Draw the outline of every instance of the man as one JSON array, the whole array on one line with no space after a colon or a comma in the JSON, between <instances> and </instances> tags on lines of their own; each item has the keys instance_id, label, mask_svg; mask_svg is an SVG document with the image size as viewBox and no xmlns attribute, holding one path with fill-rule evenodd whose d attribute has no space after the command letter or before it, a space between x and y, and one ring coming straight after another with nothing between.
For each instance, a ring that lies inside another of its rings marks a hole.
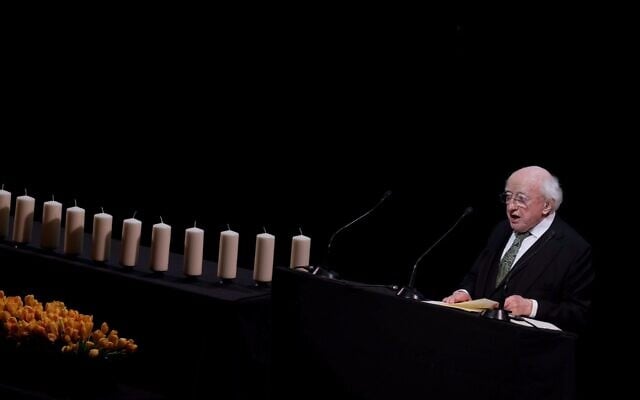
<instances>
[{"instance_id":1,"label":"man","mask_svg":"<svg viewBox=\"0 0 640 400\"><path fill-rule=\"evenodd\" d=\"M504 309L517 316L526 316L551 322L566 330L577 331L586 323L588 309L590 305L594 272L592 266L591 247L579 234L557 216L556 212L562 201L562 191L556 178L543 168L536 166L529 166L516 171L508 178L502 198L506 205L507 221L500 222L490 236L486 247L478 257L471 270L463 280L461 288L442 300L448 303L456 303L485 297L494 299L502 303Z\"/></svg>"}]
</instances>

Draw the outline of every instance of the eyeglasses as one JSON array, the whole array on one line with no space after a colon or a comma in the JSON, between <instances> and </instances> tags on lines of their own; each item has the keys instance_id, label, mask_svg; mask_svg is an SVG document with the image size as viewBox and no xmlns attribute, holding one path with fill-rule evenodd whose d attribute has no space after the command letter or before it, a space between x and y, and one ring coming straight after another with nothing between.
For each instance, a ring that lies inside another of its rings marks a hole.
<instances>
[{"instance_id":1,"label":"eyeglasses","mask_svg":"<svg viewBox=\"0 0 640 400\"><path fill-rule=\"evenodd\" d=\"M513 200L518 207L525 208L527 207L530 200L527 196L522 193L503 192L499 196L501 203L507 204Z\"/></svg>"}]
</instances>

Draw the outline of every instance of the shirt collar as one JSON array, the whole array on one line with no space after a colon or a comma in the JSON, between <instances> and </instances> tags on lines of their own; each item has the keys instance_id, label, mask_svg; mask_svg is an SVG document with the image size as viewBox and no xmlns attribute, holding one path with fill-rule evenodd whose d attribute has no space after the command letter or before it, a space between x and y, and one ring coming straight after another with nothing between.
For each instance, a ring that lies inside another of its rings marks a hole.
<instances>
[{"instance_id":1,"label":"shirt collar","mask_svg":"<svg viewBox=\"0 0 640 400\"><path fill-rule=\"evenodd\" d=\"M536 239L540 238L551 226L555 218L555 212L552 212L529 231Z\"/></svg>"}]
</instances>

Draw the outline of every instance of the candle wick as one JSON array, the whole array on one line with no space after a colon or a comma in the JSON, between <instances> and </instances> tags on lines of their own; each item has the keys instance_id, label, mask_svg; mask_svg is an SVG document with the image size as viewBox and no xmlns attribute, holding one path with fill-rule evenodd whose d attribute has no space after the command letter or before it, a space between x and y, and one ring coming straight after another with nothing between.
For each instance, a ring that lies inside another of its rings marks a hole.
<instances>
[{"instance_id":1,"label":"candle wick","mask_svg":"<svg viewBox=\"0 0 640 400\"><path fill-rule=\"evenodd\" d=\"M230 225L231 224L227 224L227 229L230 230L231 230Z\"/></svg>"},{"instance_id":2,"label":"candle wick","mask_svg":"<svg viewBox=\"0 0 640 400\"><path fill-rule=\"evenodd\" d=\"M25 186L25 196L27 196L27 189Z\"/></svg>"},{"instance_id":3,"label":"candle wick","mask_svg":"<svg viewBox=\"0 0 640 400\"><path fill-rule=\"evenodd\" d=\"M101 205L101 209L102 213L104 213L104 209Z\"/></svg>"},{"instance_id":4,"label":"candle wick","mask_svg":"<svg viewBox=\"0 0 640 400\"><path fill-rule=\"evenodd\" d=\"M135 218L137 211L138 210L134 210L133 217L131 218L135 219Z\"/></svg>"},{"instance_id":5,"label":"candle wick","mask_svg":"<svg viewBox=\"0 0 640 400\"><path fill-rule=\"evenodd\" d=\"M299 227L299 231L302 236L303 234L301 227Z\"/></svg>"},{"instance_id":6,"label":"candle wick","mask_svg":"<svg viewBox=\"0 0 640 400\"><path fill-rule=\"evenodd\" d=\"M1 189L0 190L4 190L4 184L3 182Z\"/></svg>"},{"instance_id":7,"label":"candle wick","mask_svg":"<svg viewBox=\"0 0 640 400\"><path fill-rule=\"evenodd\" d=\"M267 233L266 227L264 225L263 228L264 233Z\"/></svg>"},{"instance_id":8,"label":"candle wick","mask_svg":"<svg viewBox=\"0 0 640 400\"><path fill-rule=\"evenodd\" d=\"M53 193L52 196L52 201L55 201L55 198Z\"/></svg>"},{"instance_id":9,"label":"candle wick","mask_svg":"<svg viewBox=\"0 0 640 400\"><path fill-rule=\"evenodd\" d=\"M77 199L74 199L74 204L77 208Z\"/></svg>"},{"instance_id":10,"label":"candle wick","mask_svg":"<svg viewBox=\"0 0 640 400\"><path fill-rule=\"evenodd\" d=\"M194 220L194 227L196 227L196 222L198 221Z\"/></svg>"},{"instance_id":11,"label":"candle wick","mask_svg":"<svg viewBox=\"0 0 640 400\"><path fill-rule=\"evenodd\" d=\"M161 223L164 223L161 215L160 218Z\"/></svg>"}]
</instances>

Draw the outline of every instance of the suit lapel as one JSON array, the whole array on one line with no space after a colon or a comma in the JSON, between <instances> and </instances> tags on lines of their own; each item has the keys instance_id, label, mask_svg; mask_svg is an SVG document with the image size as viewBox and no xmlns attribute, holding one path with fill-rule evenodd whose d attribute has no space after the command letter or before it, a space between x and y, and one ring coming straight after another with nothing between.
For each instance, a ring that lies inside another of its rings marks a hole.
<instances>
[{"instance_id":1,"label":"suit lapel","mask_svg":"<svg viewBox=\"0 0 640 400\"><path fill-rule=\"evenodd\" d=\"M519 292L524 293L532 285L536 282L559 252L562 246L562 234L552 227L530 248L516 263L509 274L509 279L513 284L517 282Z\"/></svg>"}]
</instances>

